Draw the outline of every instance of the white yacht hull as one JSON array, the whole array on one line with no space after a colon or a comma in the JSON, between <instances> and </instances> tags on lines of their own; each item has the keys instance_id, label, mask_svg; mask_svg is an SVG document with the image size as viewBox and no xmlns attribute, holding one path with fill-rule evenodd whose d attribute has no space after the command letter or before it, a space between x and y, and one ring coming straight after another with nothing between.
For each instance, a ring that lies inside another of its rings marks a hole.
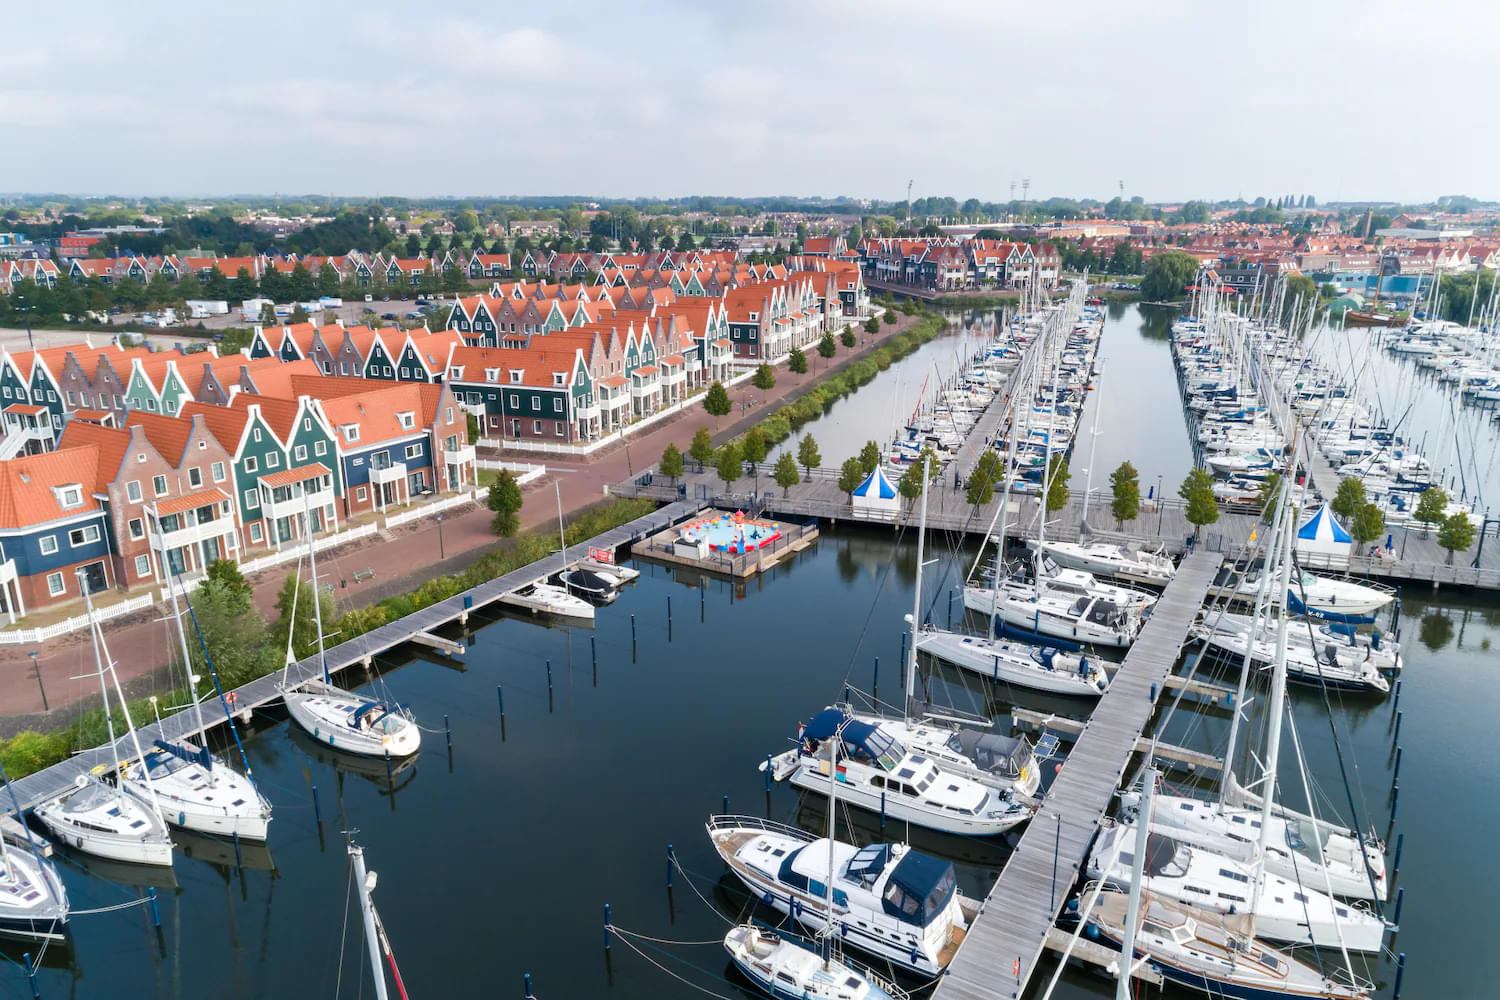
<instances>
[{"instance_id":1,"label":"white yacht hull","mask_svg":"<svg viewBox=\"0 0 1500 1000\"><path fill-rule=\"evenodd\" d=\"M943 661L989 678L995 683L1002 683L1053 693L1085 697L1099 697L1107 689L1108 681L1101 667L1084 657L1058 652L1049 666L1014 652L1015 643L943 632L934 632L922 636L917 648Z\"/></svg>"},{"instance_id":2,"label":"white yacht hull","mask_svg":"<svg viewBox=\"0 0 1500 1000\"><path fill-rule=\"evenodd\" d=\"M354 708L371 700L316 681L310 683L307 690L290 690L283 693L289 714L314 740L340 751L366 756L382 757L388 752L392 758L404 757L416 753L420 745L420 730L408 720L398 733L381 733L349 725L349 718Z\"/></svg>"},{"instance_id":3,"label":"white yacht hull","mask_svg":"<svg viewBox=\"0 0 1500 1000\"><path fill-rule=\"evenodd\" d=\"M1030 818L1030 810L1006 810L996 818L970 817L914 807L903 795L891 791L883 797L878 793L846 783L839 785L838 804L857 806L875 814L884 814L888 819L943 832L975 837L995 836L1017 826ZM829 782L826 774L804 764L795 768L788 780L793 785L803 790L826 796Z\"/></svg>"}]
</instances>

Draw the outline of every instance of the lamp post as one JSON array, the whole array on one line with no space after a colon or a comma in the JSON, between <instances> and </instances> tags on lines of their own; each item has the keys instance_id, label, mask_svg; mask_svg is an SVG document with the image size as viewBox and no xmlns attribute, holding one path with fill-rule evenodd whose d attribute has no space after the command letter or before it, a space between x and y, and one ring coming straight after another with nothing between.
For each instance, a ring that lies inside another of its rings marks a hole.
<instances>
[{"instance_id":1,"label":"lamp post","mask_svg":"<svg viewBox=\"0 0 1500 1000\"><path fill-rule=\"evenodd\" d=\"M30 305L23 295L16 300L22 309L25 316L25 323L28 340L28 349L34 352L35 350L30 319Z\"/></svg>"},{"instance_id":2,"label":"lamp post","mask_svg":"<svg viewBox=\"0 0 1500 1000\"><path fill-rule=\"evenodd\" d=\"M38 654L38 650L32 650L29 654L43 703L44 708L44 712L50 712L50 708L44 686L42 676L40 672Z\"/></svg>"},{"instance_id":3,"label":"lamp post","mask_svg":"<svg viewBox=\"0 0 1500 1000\"><path fill-rule=\"evenodd\" d=\"M445 552L443 536L443 523L444 517L442 513L436 514L436 520L439 538L440 552L440 560L445 558Z\"/></svg>"}]
</instances>

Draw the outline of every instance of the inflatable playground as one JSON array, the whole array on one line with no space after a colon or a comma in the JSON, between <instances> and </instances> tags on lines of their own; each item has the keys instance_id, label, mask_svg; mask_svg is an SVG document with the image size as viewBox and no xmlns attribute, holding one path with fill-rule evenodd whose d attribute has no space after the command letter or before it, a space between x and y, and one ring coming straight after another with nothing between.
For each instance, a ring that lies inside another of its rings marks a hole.
<instances>
[{"instance_id":1,"label":"inflatable playground","mask_svg":"<svg viewBox=\"0 0 1500 1000\"><path fill-rule=\"evenodd\" d=\"M742 511L709 518L703 518L686 523L680 530L679 541L696 546L705 543L709 551L735 555L756 551L773 543L781 537L781 529L776 523L747 519Z\"/></svg>"}]
</instances>

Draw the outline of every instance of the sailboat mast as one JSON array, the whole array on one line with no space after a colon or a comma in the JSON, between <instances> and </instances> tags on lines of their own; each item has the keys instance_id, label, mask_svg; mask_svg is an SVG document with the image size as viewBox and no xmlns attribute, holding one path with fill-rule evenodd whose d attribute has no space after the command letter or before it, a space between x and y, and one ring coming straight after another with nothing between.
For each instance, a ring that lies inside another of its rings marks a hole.
<instances>
[{"instance_id":1,"label":"sailboat mast","mask_svg":"<svg viewBox=\"0 0 1500 1000\"><path fill-rule=\"evenodd\" d=\"M84 571L80 568L77 575L84 598L98 677L115 773L120 772L120 763L108 690L104 674L104 661L100 651L102 636L94 619L93 606Z\"/></svg>"},{"instance_id":2,"label":"sailboat mast","mask_svg":"<svg viewBox=\"0 0 1500 1000\"><path fill-rule=\"evenodd\" d=\"M359 890L360 906L377 1000L388 1000L386 977L381 962L373 906L370 896L374 875L366 871L362 848L351 842L348 848L354 868Z\"/></svg>"},{"instance_id":3,"label":"sailboat mast","mask_svg":"<svg viewBox=\"0 0 1500 1000\"><path fill-rule=\"evenodd\" d=\"M831 942L834 929L833 889L832 885L834 876L834 849L836 814L836 767L838 746L842 738L843 725L839 725L828 742L829 747L828 862L827 878L825 882L825 904L827 908L827 932L823 942L823 954L826 970L831 970Z\"/></svg>"},{"instance_id":4,"label":"sailboat mast","mask_svg":"<svg viewBox=\"0 0 1500 1000\"><path fill-rule=\"evenodd\" d=\"M140 764L142 778L150 795L152 808L160 815L161 810L134 724L116 672L104 639L102 628L95 619L91 598L81 569L79 576L85 599L87 613L95 641L95 658L98 665L101 689L105 688L104 673L106 665L111 676L137 759ZM112 753L114 757L116 773L119 773L119 757L115 743L112 721L109 726ZM109 696L105 689L104 702L107 720L109 717Z\"/></svg>"},{"instance_id":5,"label":"sailboat mast","mask_svg":"<svg viewBox=\"0 0 1500 1000\"><path fill-rule=\"evenodd\" d=\"M925 549L925 533L929 476L929 461L925 454L919 452L919 461L921 468L922 486L915 587L908 660L906 666L906 678L905 703L903 707L903 717L909 717L914 693L917 664L917 643L920 631L921 615L921 590Z\"/></svg>"},{"instance_id":6,"label":"sailboat mast","mask_svg":"<svg viewBox=\"0 0 1500 1000\"><path fill-rule=\"evenodd\" d=\"M1053 478L1051 464L1053 439L1056 429L1057 383L1060 377L1060 351L1057 364L1054 368L1051 384L1050 409L1047 415L1045 461L1042 478L1042 486L1038 500L1038 539L1035 558L1034 577L1036 600L1040 604L1041 564L1044 554L1044 547L1047 500ZM1051 350L1050 333L1053 324L1050 319L1044 328L1047 339L1046 349Z\"/></svg>"},{"instance_id":7,"label":"sailboat mast","mask_svg":"<svg viewBox=\"0 0 1500 1000\"><path fill-rule=\"evenodd\" d=\"M184 673L189 683L189 692L194 711L199 737L206 742L206 728L197 691L197 679L193 674L190 654L178 602L175 574L168 562L157 505L154 501L151 506L151 513L156 529L153 547L158 547L158 556L162 577L166 582L183 660ZM216 781L211 763L204 768L210 772L210 781Z\"/></svg>"},{"instance_id":8,"label":"sailboat mast","mask_svg":"<svg viewBox=\"0 0 1500 1000\"><path fill-rule=\"evenodd\" d=\"M1130 982L1135 962L1134 958L1136 931L1140 920L1141 897L1144 890L1144 869L1149 843L1150 822L1154 801L1157 773L1154 767L1148 767L1143 774L1141 795L1136 824L1136 835L1129 895L1128 899L1116 993L1117 1000L1131 1000Z\"/></svg>"},{"instance_id":9,"label":"sailboat mast","mask_svg":"<svg viewBox=\"0 0 1500 1000\"><path fill-rule=\"evenodd\" d=\"M1090 444L1088 464L1086 475L1085 493L1082 510L1081 523L1086 524L1089 503L1091 495L1097 439L1101 432L1098 427L1100 410L1102 406L1102 383L1104 372L1104 364L1101 360L1099 372L1100 387L1096 390L1093 420L1090 432Z\"/></svg>"},{"instance_id":10,"label":"sailboat mast","mask_svg":"<svg viewBox=\"0 0 1500 1000\"><path fill-rule=\"evenodd\" d=\"M565 531L560 496L560 482L554 481L559 524L561 571L566 572L567 567Z\"/></svg>"},{"instance_id":11,"label":"sailboat mast","mask_svg":"<svg viewBox=\"0 0 1500 1000\"><path fill-rule=\"evenodd\" d=\"M313 541L310 513L310 502L306 493L304 483L304 529L307 533L312 587L312 599L317 637L318 659L324 682L331 685L332 681L326 665L323 628L321 618L321 603L317 570L315 545ZM295 616L291 628L295 630Z\"/></svg>"}]
</instances>

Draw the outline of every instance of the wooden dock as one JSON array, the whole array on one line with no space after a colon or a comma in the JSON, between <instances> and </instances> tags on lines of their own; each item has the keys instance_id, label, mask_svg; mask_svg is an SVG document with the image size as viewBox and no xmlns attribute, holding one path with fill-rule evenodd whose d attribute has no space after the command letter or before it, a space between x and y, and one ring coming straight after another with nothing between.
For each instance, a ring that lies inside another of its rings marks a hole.
<instances>
[{"instance_id":1,"label":"wooden dock","mask_svg":"<svg viewBox=\"0 0 1500 1000\"><path fill-rule=\"evenodd\" d=\"M461 644L436 636L434 631L455 622L466 623L469 614L517 589L545 578L559 567L556 555L530 564L325 650L327 671L335 677L352 666L370 667L375 657L412 641L448 652L462 649ZM82 774L113 765L109 745L103 745L10 783L23 809L64 792ZM613 550L629 545L697 513L702 505L682 499L569 548L582 554L593 548ZM281 698L282 673L278 671L235 689L234 712L238 718ZM158 722L138 726L138 737L144 748L157 739L173 741L198 737L193 712L181 711ZM287 673L292 686L322 676L317 656L293 663ZM205 727L212 730L227 721L221 701L214 699L203 702L202 711ZM133 753L128 734L117 741L122 759Z\"/></svg>"},{"instance_id":2,"label":"wooden dock","mask_svg":"<svg viewBox=\"0 0 1500 1000\"><path fill-rule=\"evenodd\" d=\"M991 1000L1022 995L1111 800L1160 695L1223 556L1199 549L1184 559L1095 710L982 907L935 992L933 1000Z\"/></svg>"},{"instance_id":3,"label":"wooden dock","mask_svg":"<svg viewBox=\"0 0 1500 1000\"><path fill-rule=\"evenodd\" d=\"M770 569L789 556L813 546L819 535L817 523L791 523L778 521L779 536L772 544L740 554L711 551L703 557L680 552L676 544L679 529L675 526L654 533L632 547L632 556L737 579L745 579Z\"/></svg>"}]
</instances>

